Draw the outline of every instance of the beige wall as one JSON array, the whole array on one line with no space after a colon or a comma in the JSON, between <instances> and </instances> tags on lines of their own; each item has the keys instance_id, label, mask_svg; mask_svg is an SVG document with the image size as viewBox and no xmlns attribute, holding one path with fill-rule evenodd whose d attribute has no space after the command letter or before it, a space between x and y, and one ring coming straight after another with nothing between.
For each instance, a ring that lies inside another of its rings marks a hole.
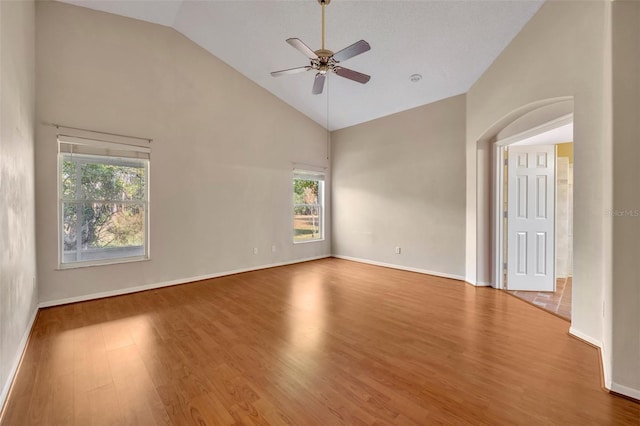
<instances>
[{"instance_id":1,"label":"beige wall","mask_svg":"<svg viewBox=\"0 0 640 426\"><path fill-rule=\"evenodd\" d=\"M613 242L612 337L613 390L640 398L640 216L640 192L638 188L640 179L640 1L617 1L612 4L613 30L613 143L613 167L614 173L613 210L617 211L613 218Z\"/></svg>"},{"instance_id":2,"label":"beige wall","mask_svg":"<svg viewBox=\"0 0 640 426\"><path fill-rule=\"evenodd\" d=\"M465 177L464 173L465 117L465 95L455 97L341 130L332 133L333 254L362 259L464 278L464 245ZM394 254L395 246L401 247L401 254Z\"/></svg>"},{"instance_id":3,"label":"beige wall","mask_svg":"<svg viewBox=\"0 0 640 426\"><path fill-rule=\"evenodd\" d=\"M556 240L556 251L555 255L556 263L556 278L572 276L573 223L573 142L556 144L556 226L555 230Z\"/></svg>"},{"instance_id":4,"label":"beige wall","mask_svg":"<svg viewBox=\"0 0 640 426\"><path fill-rule=\"evenodd\" d=\"M560 157L565 157L569 160L568 161L569 164L573 164L574 160L573 149L573 144L572 142L568 142L566 143L562 143L557 145L557 156Z\"/></svg>"},{"instance_id":5,"label":"beige wall","mask_svg":"<svg viewBox=\"0 0 640 426\"><path fill-rule=\"evenodd\" d=\"M35 58L35 25L34 3L30 1L10 2L0 0L0 248L0 411L6 397L12 377L17 367L36 309L37 301L35 243L34 150L35 82L34 68Z\"/></svg>"},{"instance_id":6,"label":"beige wall","mask_svg":"<svg viewBox=\"0 0 640 426\"><path fill-rule=\"evenodd\" d=\"M170 28L55 2L37 2L37 117L36 176L39 290L41 303L208 275L330 254L330 227L327 221L327 241L293 245L292 240L292 162L328 167L327 138L325 130ZM56 129L41 122L50 122L88 129L153 138L151 160L150 261L57 271L57 222ZM253 247L259 248L259 254L253 255Z\"/></svg>"},{"instance_id":7,"label":"beige wall","mask_svg":"<svg viewBox=\"0 0 640 426\"><path fill-rule=\"evenodd\" d=\"M572 152L571 143L565 143L556 145L557 152L556 165L556 178L555 237L556 240L555 253L556 266L555 273L556 278L572 276L572 257L573 235L572 228L573 220L573 165L570 161L569 151Z\"/></svg>"}]
</instances>

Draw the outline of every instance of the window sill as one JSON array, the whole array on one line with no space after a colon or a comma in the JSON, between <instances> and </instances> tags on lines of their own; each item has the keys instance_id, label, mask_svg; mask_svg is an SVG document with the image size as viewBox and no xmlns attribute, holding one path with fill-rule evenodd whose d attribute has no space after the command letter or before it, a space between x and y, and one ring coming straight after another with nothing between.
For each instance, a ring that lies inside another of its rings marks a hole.
<instances>
[{"instance_id":1,"label":"window sill","mask_svg":"<svg viewBox=\"0 0 640 426\"><path fill-rule=\"evenodd\" d=\"M151 258L147 256L137 256L137 257L108 259L92 261L78 262L73 263L59 264L55 270L60 271L64 270L82 268L98 266L103 266L138 262L151 260Z\"/></svg>"},{"instance_id":2,"label":"window sill","mask_svg":"<svg viewBox=\"0 0 640 426\"><path fill-rule=\"evenodd\" d=\"M294 245L299 244L304 244L318 242L322 242L326 240L323 238L320 239L315 239L303 241L293 241L293 243Z\"/></svg>"}]
</instances>

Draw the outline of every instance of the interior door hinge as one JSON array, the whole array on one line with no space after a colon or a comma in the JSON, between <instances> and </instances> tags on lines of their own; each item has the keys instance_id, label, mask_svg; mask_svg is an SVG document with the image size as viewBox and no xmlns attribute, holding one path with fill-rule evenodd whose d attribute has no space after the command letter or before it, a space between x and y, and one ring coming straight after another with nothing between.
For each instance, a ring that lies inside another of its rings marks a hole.
<instances>
[{"instance_id":1,"label":"interior door hinge","mask_svg":"<svg viewBox=\"0 0 640 426\"><path fill-rule=\"evenodd\" d=\"M508 213L509 212L505 211L503 213L503 218L507 219L508 217Z\"/></svg>"},{"instance_id":2,"label":"interior door hinge","mask_svg":"<svg viewBox=\"0 0 640 426\"><path fill-rule=\"evenodd\" d=\"M506 157L504 160L504 166L508 166L508 160Z\"/></svg>"}]
</instances>

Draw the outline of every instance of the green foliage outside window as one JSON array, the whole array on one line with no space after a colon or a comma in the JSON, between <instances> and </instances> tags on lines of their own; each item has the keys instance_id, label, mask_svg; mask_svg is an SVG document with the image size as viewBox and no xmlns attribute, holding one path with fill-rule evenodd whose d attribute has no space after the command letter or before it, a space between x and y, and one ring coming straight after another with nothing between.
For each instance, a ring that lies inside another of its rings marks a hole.
<instances>
[{"instance_id":1,"label":"green foliage outside window","mask_svg":"<svg viewBox=\"0 0 640 426\"><path fill-rule=\"evenodd\" d=\"M294 209L294 241L300 241L311 240L321 238L321 224L320 213L321 207L319 203L319 195L321 183L316 180L294 179L294 191L293 195Z\"/></svg>"},{"instance_id":2,"label":"green foliage outside window","mask_svg":"<svg viewBox=\"0 0 640 426\"><path fill-rule=\"evenodd\" d=\"M319 182L314 180L294 179L294 206L296 206L294 212L296 214L310 214L311 207L307 206L303 204L318 204Z\"/></svg>"},{"instance_id":3,"label":"green foliage outside window","mask_svg":"<svg viewBox=\"0 0 640 426\"><path fill-rule=\"evenodd\" d=\"M62 164L62 179L64 251L73 251L78 249L78 238L81 238L80 249L138 246L144 245L145 167L108 164L84 160L76 161L72 158L65 158Z\"/></svg>"}]
</instances>

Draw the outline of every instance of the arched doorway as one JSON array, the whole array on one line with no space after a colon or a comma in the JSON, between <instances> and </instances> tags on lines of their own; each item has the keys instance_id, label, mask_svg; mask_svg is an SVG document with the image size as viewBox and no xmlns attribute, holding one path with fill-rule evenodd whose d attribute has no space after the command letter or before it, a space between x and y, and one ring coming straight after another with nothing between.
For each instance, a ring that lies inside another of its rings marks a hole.
<instances>
[{"instance_id":1,"label":"arched doorway","mask_svg":"<svg viewBox=\"0 0 640 426\"><path fill-rule=\"evenodd\" d=\"M505 272L509 265L507 224L508 220L507 198L505 188L507 168L505 164L509 146L545 144L552 145L562 142L573 142L572 133L570 138L560 130L573 127L573 100L570 96L539 101L517 109L500 120L484 133L478 141L478 183L477 187L478 203L478 253L477 272L478 278L491 276L489 284L497 289L508 289ZM564 290L566 279L556 288L556 271L562 270L562 275L566 276L571 274L567 267L567 253L561 263L556 257L558 241L554 232L553 241L549 242L552 254L549 272L553 284L550 290ZM534 303L535 297L530 297L528 301L557 314L562 294L551 293L542 295ZM564 234L562 244L564 250L570 244L568 232L572 227L566 225L560 229ZM562 314L566 318L571 315L565 299ZM559 194L555 172L554 166L554 196ZM556 203L554 198L553 224L556 230ZM570 219L569 212L564 209L561 213L565 219ZM556 148L552 147L554 163L556 156ZM562 177L567 180L566 169ZM566 197L566 187L563 189Z\"/></svg>"}]
</instances>

